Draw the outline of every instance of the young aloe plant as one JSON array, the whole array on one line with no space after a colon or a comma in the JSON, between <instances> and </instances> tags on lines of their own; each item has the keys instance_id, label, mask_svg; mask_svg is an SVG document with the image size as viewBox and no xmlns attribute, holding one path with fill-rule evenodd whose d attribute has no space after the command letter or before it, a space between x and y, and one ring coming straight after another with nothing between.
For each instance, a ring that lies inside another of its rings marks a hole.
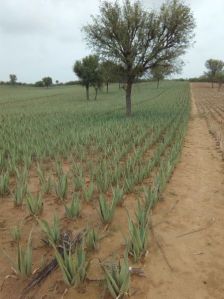
<instances>
[{"instance_id":1,"label":"young aloe plant","mask_svg":"<svg viewBox=\"0 0 224 299\"><path fill-rule=\"evenodd\" d=\"M23 248L18 241L17 248L17 257L16 261L14 261L5 253L7 257L8 257L12 264L13 268L17 274L24 278L29 276L32 272L32 244L31 233L30 233L26 248Z\"/></svg>"},{"instance_id":2,"label":"young aloe plant","mask_svg":"<svg viewBox=\"0 0 224 299\"><path fill-rule=\"evenodd\" d=\"M43 169L41 167L39 163L38 163L37 167L37 171L41 187L41 191L45 194L49 194L51 190L51 184L52 186L51 178L49 177L47 178L45 173Z\"/></svg>"},{"instance_id":3,"label":"young aloe plant","mask_svg":"<svg viewBox=\"0 0 224 299\"><path fill-rule=\"evenodd\" d=\"M74 190L77 191L81 190L84 183L84 180L82 174L78 175L75 175L73 181L74 186Z\"/></svg>"},{"instance_id":4,"label":"young aloe plant","mask_svg":"<svg viewBox=\"0 0 224 299\"><path fill-rule=\"evenodd\" d=\"M56 174L59 178L60 177L63 175L63 171L62 164L61 160L56 160L55 167Z\"/></svg>"},{"instance_id":5,"label":"young aloe plant","mask_svg":"<svg viewBox=\"0 0 224 299\"><path fill-rule=\"evenodd\" d=\"M158 193L154 187L154 189L148 188L144 188L144 195L145 201L145 205L148 210L152 209L156 203L156 202L158 198Z\"/></svg>"},{"instance_id":6,"label":"young aloe plant","mask_svg":"<svg viewBox=\"0 0 224 299\"><path fill-rule=\"evenodd\" d=\"M81 208L81 204L79 198L78 199L77 195L74 195L72 199L72 201L70 206L64 205L65 207L65 212L66 216L70 219L74 219L78 217L80 214Z\"/></svg>"},{"instance_id":7,"label":"young aloe plant","mask_svg":"<svg viewBox=\"0 0 224 299\"><path fill-rule=\"evenodd\" d=\"M123 260L120 260L118 264L102 265L105 274L106 284L108 290L110 294L114 299L121 298L128 295L130 287L130 275L128 259L126 256Z\"/></svg>"},{"instance_id":8,"label":"young aloe plant","mask_svg":"<svg viewBox=\"0 0 224 299\"><path fill-rule=\"evenodd\" d=\"M51 191L52 186L52 182L50 177L46 178L45 177L44 181L41 182L41 192L43 192L45 194L49 194Z\"/></svg>"},{"instance_id":9,"label":"young aloe plant","mask_svg":"<svg viewBox=\"0 0 224 299\"><path fill-rule=\"evenodd\" d=\"M12 228L10 232L13 240L13 241L17 243L21 240L21 228L19 226L15 226L13 227Z\"/></svg>"},{"instance_id":10,"label":"young aloe plant","mask_svg":"<svg viewBox=\"0 0 224 299\"><path fill-rule=\"evenodd\" d=\"M115 200L114 202L113 200L111 204L110 204L107 202L103 195L100 195L99 202L99 212L101 219L104 224L108 224L111 223L112 220L114 215L116 204Z\"/></svg>"},{"instance_id":11,"label":"young aloe plant","mask_svg":"<svg viewBox=\"0 0 224 299\"><path fill-rule=\"evenodd\" d=\"M93 228L87 228L85 236L85 244L87 248L87 250L96 250L98 245L98 242L100 238L98 232Z\"/></svg>"},{"instance_id":12,"label":"young aloe plant","mask_svg":"<svg viewBox=\"0 0 224 299\"><path fill-rule=\"evenodd\" d=\"M0 196L3 196L9 194L9 173L7 172L5 173L0 175Z\"/></svg>"},{"instance_id":13,"label":"young aloe plant","mask_svg":"<svg viewBox=\"0 0 224 299\"><path fill-rule=\"evenodd\" d=\"M13 198L14 206L17 207L22 205L25 197L27 193L27 183L25 182L19 182L18 180L16 187L15 192L14 190Z\"/></svg>"},{"instance_id":14,"label":"young aloe plant","mask_svg":"<svg viewBox=\"0 0 224 299\"><path fill-rule=\"evenodd\" d=\"M38 194L34 196L35 195L28 194L30 195L26 198L26 202L28 210L31 216L32 215L38 215L42 212L43 208L43 200L42 195L43 194L39 193Z\"/></svg>"},{"instance_id":15,"label":"young aloe plant","mask_svg":"<svg viewBox=\"0 0 224 299\"><path fill-rule=\"evenodd\" d=\"M149 219L149 208L146 208L146 206L141 204L139 200L138 199L137 209L135 213L136 218L137 222L138 223L140 227L146 227L148 225Z\"/></svg>"},{"instance_id":16,"label":"young aloe plant","mask_svg":"<svg viewBox=\"0 0 224 299\"><path fill-rule=\"evenodd\" d=\"M88 203L91 199L94 191L94 183L92 182L90 182L89 186L85 186L87 185L84 183L82 185L82 189L84 197L84 198Z\"/></svg>"},{"instance_id":17,"label":"young aloe plant","mask_svg":"<svg viewBox=\"0 0 224 299\"><path fill-rule=\"evenodd\" d=\"M112 189L113 199L113 201L117 204L115 205L122 206L124 198L124 191L122 187L121 189L118 185L117 187Z\"/></svg>"},{"instance_id":18,"label":"young aloe plant","mask_svg":"<svg viewBox=\"0 0 224 299\"><path fill-rule=\"evenodd\" d=\"M56 185L55 186L55 191L59 199L63 200L67 197L68 185L68 178L66 174L63 174L58 177L58 181Z\"/></svg>"},{"instance_id":19,"label":"young aloe plant","mask_svg":"<svg viewBox=\"0 0 224 299\"><path fill-rule=\"evenodd\" d=\"M128 221L129 233L129 238L126 242L128 255L129 253L133 258L134 262L138 262L145 254L147 250L148 244L148 234L149 232L148 225L144 226L141 226L138 224L133 223L129 217Z\"/></svg>"},{"instance_id":20,"label":"young aloe plant","mask_svg":"<svg viewBox=\"0 0 224 299\"><path fill-rule=\"evenodd\" d=\"M54 245L58 244L58 243L60 239L60 223L59 219L55 214L54 216L52 225L48 225L50 224L45 220L38 220L38 222L40 226L43 231L47 236L49 243L56 244Z\"/></svg>"},{"instance_id":21,"label":"young aloe plant","mask_svg":"<svg viewBox=\"0 0 224 299\"><path fill-rule=\"evenodd\" d=\"M79 245L76 249L74 254L72 254L71 248L67 253L67 251L64 246L64 248L63 255L60 254L56 248L55 249L55 254L58 264L63 275L64 280L67 285L70 286L74 286L76 287L83 283L86 277L89 264L87 261L85 252L82 245Z\"/></svg>"}]
</instances>

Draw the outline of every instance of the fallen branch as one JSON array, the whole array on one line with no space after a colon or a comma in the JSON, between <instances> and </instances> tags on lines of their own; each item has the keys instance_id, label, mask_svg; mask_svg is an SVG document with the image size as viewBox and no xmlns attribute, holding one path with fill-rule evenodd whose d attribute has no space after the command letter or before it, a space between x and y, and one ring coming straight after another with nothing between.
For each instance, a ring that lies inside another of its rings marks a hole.
<instances>
[{"instance_id":1,"label":"fallen branch","mask_svg":"<svg viewBox=\"0 0 224 299\"><path fill-rule=\"evenodd\" d=\"M152 224L151 229L151 231L157 246L159 249L167 265L171 272L172 271L173 273L173 269L169 262L164 250L158 239L156 238L154 230L154 226Z\"/></svg>"},{"instance_id":2,"label":"fallen branch","mask_svg":"<svg viewBox=\"0 0 224 299\"><path fill-rule=\"evenodd\" d=\"M21 299L33 288L38 285L44 280L56 269L58 265L57 260L55 257L51 262L46 265L43 269L35 274L33 278L25 288L22 292L20 297ZM61 237L60 244L57 248L59 253L62 255L64 251L64 249L68 250L70 249L74 250L78 244L82 241L85 231L84 229L83 231L79 232L72 240L70 234L66 232L63 233Z\"/></svg>"}]
</instances>

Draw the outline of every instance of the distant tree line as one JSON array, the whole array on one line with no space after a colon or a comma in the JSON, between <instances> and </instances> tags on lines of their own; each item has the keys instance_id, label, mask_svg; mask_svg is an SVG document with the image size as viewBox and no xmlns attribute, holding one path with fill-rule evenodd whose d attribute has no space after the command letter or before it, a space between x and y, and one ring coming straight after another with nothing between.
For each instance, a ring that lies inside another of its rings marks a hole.
<instances>
[{"instance_id":1,"label":"distant tree line","mask_svg":"<svg viewBox=\"0 0 224 299\"><path fill-rule=\"evenodd\" d=\"M133 84L147 78L150 78L157 81L157 87L160 81L170 74L178 72L182 65L180 58L186 51L189 46L193 43L195 23L190 7L182 0L164 0L164 2L158 10L146 10L141 2L137 0L123 0L123 2L106 0L101 2L98 15L92 17L92 21L83 28L87 44L93 50L93 54L75 62L73 70L79 79L79 82L85 87L87 100L90 100L90 88L94 88L96 101L98 92L104 84L108 93L109 91L109 84L113 82L118 82L120 88L123 88L125 92L126 115L130 116L132 112L132 90ZM50 87L53 83L52 77L44 77L43 79L35 83L34 86L41 87ZM12 85L16 84L17 77L13 73L10 77L10 81ZM66 84L71 85L76 84L76 82L72 81ZM60 85L59 81L56 81L56 85Z\"/></svg>"},{"instance_id":2,"label":"distant tree line","mask_svg":"<svg viewBox=\"0 0 224 299\"><path fill-rule=\"evenodd\" d=\"M211 87L214 88L214 83L218 83L218 86L219 90L221 89L222 85L224 82L224 61L217 59L209 59L205 62L205 66L207 70L204 74L198 77L188 79L192 82L209 82L211 83Z\"/></svg>"}]
</instances>

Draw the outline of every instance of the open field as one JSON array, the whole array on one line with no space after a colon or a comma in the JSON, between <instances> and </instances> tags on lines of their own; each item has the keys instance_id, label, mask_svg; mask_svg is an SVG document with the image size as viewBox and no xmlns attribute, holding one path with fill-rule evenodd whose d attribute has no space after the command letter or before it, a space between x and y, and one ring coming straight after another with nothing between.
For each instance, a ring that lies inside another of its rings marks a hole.
<instances>
[{"instance_id":1,"label":"open field","mask_svg":"<svg viewBox=\"0 0 224 299\"><path fill-rule=\"evenodd\" d=\"M170 177L179 158L189 116L189 87L187 83L166 82L157 90L154 85L146 84L136 85L134 92L133 109L133 118L125 119L122 98L124 93L114 85L109 94L102 93L97 102L88 102L83 99L83 90L79 87L43 89L25 88L0 88L0 122L1 128L0 137L2 141L0 151L1 179L1 211L0 215L1 243L2 249L0 279L4 283L1 292L1 298L17 298L27 284L29 279L14 278L7 255L15 260L17 244L13 242L10 230L18 224L21 229L22 237L20 243L24 246L32 229L33 270L39 269L53 258L54 251L50 246L42 241L45 237L38 221L46 219L50 224L55 214L59 217L61 230L74 234L87 227L95 229L100 237L96 251L87 251L87 257L90 262L86 283L80 288L70 288L65 298L100 298L104 292L103 277L100 268L99 259L104 262L115 261L122 257L127 247L124 236L130 241L130 228L128 224L128 215L136 226L137 211L148 210L147 218L150 214L150 208L156 204ZM39 286L30 290L28 298L60 298L66 288L61 272L57 269ZM110 220L104 219L99 212L99 198L106 203L113 203L115 213ZM145 261L150 258L146 246L141 255L134 259L129 255L130 265L136 265L144 268ZM140 288L143 277L133 277L131 293L135 298L143 298ZM80 212L71 219L64 212L73 200L81 205ZM41 204L39 209L29 208L32 200ZM110 296L105 293L106 299ZM8 274L12 274L5 280Z\"/></svg>"},{"instance_id":2,"label":"open field","mask_svg":"<svg viewBox=\"0 0 224 299\"><path fill-rule=\"evenodd\" d=\"M216 86L212 89L210 84L195 84L195 95L197 99L197 105L199 112L203 116L205 117L209 130L209 131L214 137L217 143L217 146L222 154L224 159L224 99L224 90L223 88L219 90Z\"/></svg>"}]
</instances>

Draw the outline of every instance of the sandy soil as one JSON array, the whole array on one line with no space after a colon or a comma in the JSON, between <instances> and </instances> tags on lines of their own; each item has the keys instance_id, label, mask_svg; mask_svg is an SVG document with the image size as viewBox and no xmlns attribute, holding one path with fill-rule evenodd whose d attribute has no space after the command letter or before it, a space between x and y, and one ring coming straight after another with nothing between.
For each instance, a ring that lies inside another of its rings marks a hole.
<instances>
[{"instance_id":1,"label":"sandy soil","mask_svg":"<svg viewBox=\"0 0 224 299\"><path fill-rule=\"evenodd\" d=\"M149 250L144 263L138 265L144 269L145 277L132 277L131 299L163 299L167 298L176 299L224 299L224 239L223 235L224 219L223 215L224 211L224 164L217 150L215 141L209 133L205 120L197 110L196 103L203 96L202 87L207 92L205 85L193 84L192 89L192 113L186 138L180 162L177 166L161 200L153 211L152 222L153 227ZM74 299L103 299L102 285L97 281L88 282L82 290L71 289L63 296L66 287L62 280L61 274L58 269L39 287L35 288L26 298L33 299ZM115 256L121 256L124 250L124 240L123 236L127 234L127 215L125 209L119 207L116 212L114 221L110 227L108 236L101 241L100 250L91 256L91 264L89 278L95 280L100 278L99 268L96 262L98 257L102 259ZM63 226L73 231L82 227L89 221L96 226L100 224L96 210L96 206L86 204L83 208L83 216L74 223L64 219L64 209L60 205L56 205L54 196L50 196L45 199L44 219L52 219L52 209L56 210L61 219ZM26 217L26 211L13 209L11 203L4 199L1 203L0 224L0 246L12 256L16 246L11 243L8 228L16 224ZM39 267L42 255L49 259L52 255L42 245L40 241L40 230L32 219L28 219L23 227L24 235L28 236L31 226L34 231L34 268ZM10 277L5 282L0 291L0 299L18 299L21 290L27 285L27 281ZM11 274L9 262L0 254L0 281L2 282L7 274ZM125 197L125 206L133 216L136 206L136 194L131 194ZM32 182L35 187L37 178L33 178ZM102 227L101 232L105 233ZM106 295L104 299L109 299Z\"/></svg>"},{"instance_id":2,"label":"sandy soil","mask_svg":"<svg viewBox=\"0 0 224 299\"><path fill-rule=\"evenodd\" d=\"M187 299L224 298L224 253L223 249L224 245L223 229L224 225L224 188L223 163L220 156L217 152L216 145L208 131L205 120L199 116L195 101L200 99L195 99L195 93L204 86L202 85L192 85L192 114L185 142L181 160L177 167L171 180L167 187L163 197L164 201L158 204L153 214L154 232L157 242L153 242L153 247L151 250L149 260L144 268L147 275L148 288L147 295L143 295L138 298L146 298L161 299L169 298L176 299L185 298Z\"/></svg>"}]
</instances>

